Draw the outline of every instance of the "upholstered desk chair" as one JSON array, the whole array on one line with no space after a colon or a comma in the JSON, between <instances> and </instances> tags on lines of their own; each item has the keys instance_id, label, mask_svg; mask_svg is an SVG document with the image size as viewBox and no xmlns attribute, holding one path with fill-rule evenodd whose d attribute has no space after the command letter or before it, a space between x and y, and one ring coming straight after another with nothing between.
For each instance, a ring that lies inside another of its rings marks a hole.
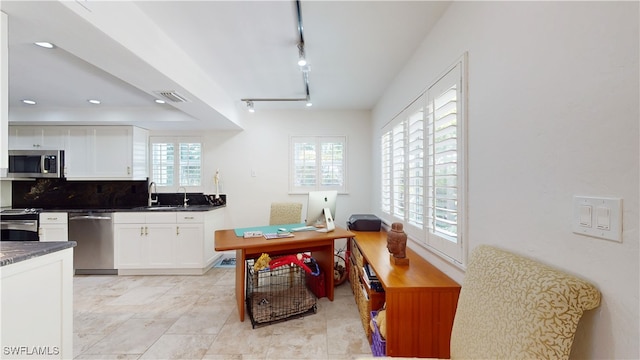
<instances>
[{"instance_id":1,"label":"upholstered desk chair","mask_svg":"<svg viewBox=\"0 0 640 360\"><path fill-rule=\"evenodd\" d=\"M301 223L302 207L302 203L271 203L270 216L269 225L293 224Z\"/></svg>"}]
</instances>

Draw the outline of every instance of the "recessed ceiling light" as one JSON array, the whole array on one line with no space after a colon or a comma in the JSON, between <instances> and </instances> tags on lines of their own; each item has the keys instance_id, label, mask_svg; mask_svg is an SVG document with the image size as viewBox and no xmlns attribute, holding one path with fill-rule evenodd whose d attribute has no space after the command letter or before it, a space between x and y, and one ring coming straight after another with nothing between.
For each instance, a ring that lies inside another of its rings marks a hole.
<instances>
[{"instance_id":1,"label":"recessed ceiling light","mask_svg":"<svg viewBox=\"0 0 640 360\"><path fill-rule=\"evenodd\" d=\"M49 42L35 42L35 45L45 48L50 49L54 48L54 44L53 44Z\"/></svg>"},{"instance_id":2,"label":"recessed ceiling light","mask_svg":"<svg viewBox=\"0 0 640 360\"><path fill-rule=\"evenodd\" d=\"M92 99L88 100L89 103L94 104L100 104L101 102L100 100Z\"/></svg>"},{"instance_id":3,"label":"recessed ceiling light","mask_svg":"<svg viewBox=\"0 0 640 360\"><path fill-rule=\"evenodd\" d=\"M36 103L36 101L28 99L25 99L21 101L25 104L31 105L35 105Z\"/></svg>"},{"instance_id":4,"label":"recessed ceiling light","mask_svg":"<svg viewBox=\"0 0 640 360\"><path fill-rule=\"evenodd\" d=\"M159 104L164 104L167 103L163 100L159 99L155 99L155 102Z\"/></svg>"},{"instance_id":5,"label":"recessed ceiling light","mask_svg":"<svg viewBox=\"0 0 640 360\"><path fill-rule=\"evenodd\" d=\"M311 107L313 105L312 102L308 101L306 104L307 107Z\"/></svg>"}]
</instances>

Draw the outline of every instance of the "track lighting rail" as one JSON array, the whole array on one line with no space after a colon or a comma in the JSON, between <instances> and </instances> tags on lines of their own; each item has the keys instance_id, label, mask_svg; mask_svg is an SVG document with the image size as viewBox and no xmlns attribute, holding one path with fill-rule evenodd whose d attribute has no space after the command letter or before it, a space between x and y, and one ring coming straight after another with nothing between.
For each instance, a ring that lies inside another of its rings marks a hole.
<instances>
[{"instance_id":1,"label":"track lighting rail","mask_svg":"<svg viewBox=\"0 0 640 360\"><path fill-rule=\"evenodd\" d=\"M305 89L306 94L306 98L244 98L240 100L245 102L248 109L252 112L254 111L253 102L292 102L303 101L307 102L307 106L311 106L310 97L309 77L308 76L309 68L306 64L306 55L304 47L305 44L304 39L302 17L300 0L296 0L296 4L298 27L299 41L297 45L299 52L300 61L304 60L304 63L298 63L301 67Z\"/></svg>"}]
</instances>

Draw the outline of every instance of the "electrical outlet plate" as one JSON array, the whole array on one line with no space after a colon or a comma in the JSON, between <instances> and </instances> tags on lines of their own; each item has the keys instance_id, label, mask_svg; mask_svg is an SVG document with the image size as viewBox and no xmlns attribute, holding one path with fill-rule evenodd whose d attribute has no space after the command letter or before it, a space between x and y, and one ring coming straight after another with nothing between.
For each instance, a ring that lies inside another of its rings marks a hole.
<instances>
[{"instance_id":1,"label":"electrical outlet plate","mask_svg":"<svg viewBox=\"0 0 640 360\"><path fill-rule=\"evenodd\" d=\"M577 234L609 240L618 242L622 242L622 199L618 198L604 198L580 196L574 196L573 201L573 215L572 224L573 232ZM584 218L590 216L590 219Z\"/></svg>"}]
</instances>

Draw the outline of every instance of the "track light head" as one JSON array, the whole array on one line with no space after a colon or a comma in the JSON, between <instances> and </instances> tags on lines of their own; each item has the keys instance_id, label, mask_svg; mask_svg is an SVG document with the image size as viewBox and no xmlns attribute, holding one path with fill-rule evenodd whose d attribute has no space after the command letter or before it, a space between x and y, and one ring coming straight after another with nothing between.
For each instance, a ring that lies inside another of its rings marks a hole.
<instances>
[{"instance_id":1,"label":"track light head","mask_svg":"<svg viewBox=\"0 0 640 360\"><path fill-rule=\"evenodd\" d=\"M251 100L247 101L246 100L246 105L248 109L248 110L250 113L254 113L255 111L253 101L249 101Z\"/></svg>"},{"instance_id":2,"label":"track light head","mask_svg":"<svg viewBox=\"0 0 640 360\"><path fill-rule=\"evenodd\" d=\"M299 56L298 65L301 67L307 65L306 57L305 56L304 43L300 42L301 43L298 43Z\"/></svg>"}]
</instances>

